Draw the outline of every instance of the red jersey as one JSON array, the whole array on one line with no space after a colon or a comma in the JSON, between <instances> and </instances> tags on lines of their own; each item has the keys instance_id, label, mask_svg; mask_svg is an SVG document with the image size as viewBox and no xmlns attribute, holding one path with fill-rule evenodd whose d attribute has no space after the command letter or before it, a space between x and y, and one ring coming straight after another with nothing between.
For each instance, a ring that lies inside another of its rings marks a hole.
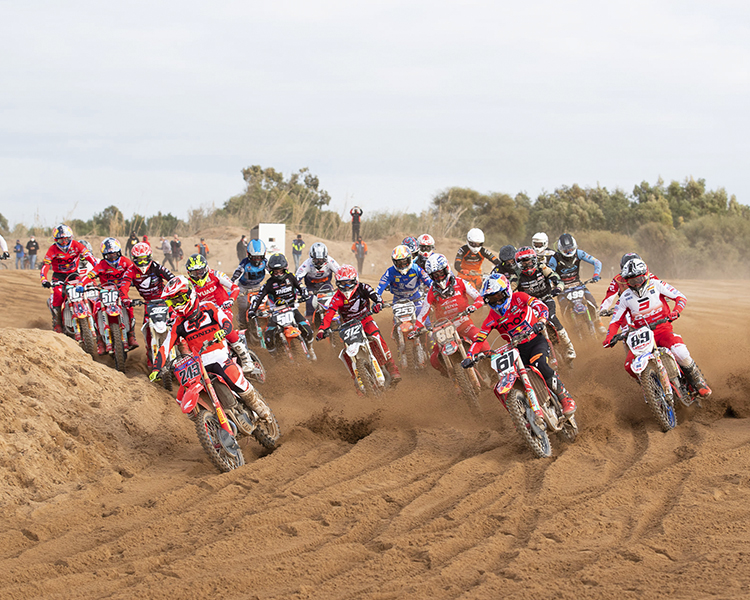
<instances>
[{"instance_id":1,"label":"red jersey","mask_svg":"<svg viewBox=\"0 0 750 600\"><path fill-rule=\"evenodd\" d=\"M131 260L125 257L120 257L115 265L112 265L105 260L101 260L88 275L89 278L94 279L98 277L101 285L115 284L121 291L121 295L126 296L131 284L125 279L125 275L128 270L134 266Z\"/></svg>"},{"instance_id":2,"label":"red jersey","mask_svg":"<svg viewBox=\"0 0 750 600\"><path fill-rule=\"evenodd\" d=\"M212 302L220 306L229 299L236 300L239 294L239 286L229 278L225 273L209 269L206 283L201 286L195 285L196 292L201 302L208 301Z\"/></svg>"},{"instance_id":3,"label":"red jersey","mask_svg":"<svg viewBox=\"0 0 750 600\"><path fill-rule=\"evenodd\" d=\"M328 329L337 311L339 312L342 322L350 321L357 318L362 319L369 315L369 305L371 300L374 303L383 302L381 298L370 285L360 282L356 290L348 301L340 290L337 290L330 301L329 308L325 315L321 329Z\"/></svg>"},{"instance_id":4,"label":"red jersey","mask_svg":"<svg viewBox=\"0 0 750 600\"><path fill-rule=\"evenodd\" d=\"M75 272L78 267L80 259L84 259L95 265L95 260L85 246L76 240L72 240L67 250L61 250L57 244L53 244L47 251L43 260L43 264L40 275L42 280L46 279L50 269L55 273L64 274L69 274Z\"/></svg>"},{"instance_id":5,"label":"red jersey","mask_svg":"<svg viewBox=\"0 0 750 600\"><path fill-rule=\"evenodd\" d=\"M453 291L452 295L445 297L435 293L435 288L431 287L428 292L426 299L418 316L418 320L423 323L430 309L434 309L434 319L448 318L453 320L455 316L465 310L468 306L472 304L478 309L483 305L483 299L475 287L468 282L460 278L456 277L455 282L452 287ZM469 317L465 315L458 322L469 320Z\"/></svg>"},{"instance_id":6,"label":"red jersey","mask_svg":"<svg viewBox=\"0 0 750 600\"><path fill-rule=\"evenodd\" d=\"M481 351L482 344L493 329L498 331L506 341L510 341L513 336L528 334L538 321L547 319L549 312L547 306L538 299L522 292L514 292L505 315L501 315L492 309L482 325L480 331L470 349L471 354ZM535 338L536 334L531 333L529 341Z\"/></svg>"}]
</instances>

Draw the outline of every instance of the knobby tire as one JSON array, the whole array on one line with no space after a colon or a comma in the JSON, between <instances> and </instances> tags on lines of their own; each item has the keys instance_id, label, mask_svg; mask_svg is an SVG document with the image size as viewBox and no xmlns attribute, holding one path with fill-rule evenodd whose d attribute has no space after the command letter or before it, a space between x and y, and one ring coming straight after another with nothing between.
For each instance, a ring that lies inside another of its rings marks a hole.
<instances>
[{"instance_id":1,"label":"knobby tire","mask_svg":"<svg viewBox=\"0 0 750 600\"><path fill-rule=\"evenodd\" d=\"M516 388L512 388L509 392L506 398L506 404L510 415L516 430L521 436L537 458L546 458L551 456L552 450L550 441L547 432L543 431L541 437L537 436L528 423L526 415L527 400L525 394L520 390Z\"/></svg>"},{"instance_id":2,"label":"knobby tire","mask_svg":"<svg viewBox=\"0 0 750 600\"><path fill-rule=\"evenodd\" d=\"M116 370L123 372L125 371L126 354L124 349L124 345L122 337L122 331L119 326L115 327L111 325L110 328L110 333Z\"/></svg>"},{"instance_id":3,"label":"knobby tire","mask_svg":"<svg viewBox=\"0 0 750 600\"><path fill-rule=\"evenodd\" d=\"M80 330L82 342L82 346L85 352L94 358L98 357L97 347L94 333L89 325L89 318L78 319L78 325Z\"/></svg>"},{"instance_id":4,"label":"knobby tire","mask_svg":"<svg viewBox=\"0 0 750 600\"><path fill-rule=\"evenodd\" d=\"M200 442L206 452L214 465L222 472L228 472L245 464L244 457L240 448L235 458L224 449L219 440L219 436L218 431L222 428L218 420L214 413L203 409L199 411L196 421L196 431Z\"/></svg>"},{"instance_id":5,"label":"knobby tire","mask_svg":"<svg viewBox=\"0 0 750 600\"><path fill-rule=\"evenodd\" d=\"M669 404L659 376L659 370L650 362L641 375L641 381L648 404L662 431L666 432L672 429L676 426L677 422L676 414L673 406Z\"/></svg>"}]
</instances>

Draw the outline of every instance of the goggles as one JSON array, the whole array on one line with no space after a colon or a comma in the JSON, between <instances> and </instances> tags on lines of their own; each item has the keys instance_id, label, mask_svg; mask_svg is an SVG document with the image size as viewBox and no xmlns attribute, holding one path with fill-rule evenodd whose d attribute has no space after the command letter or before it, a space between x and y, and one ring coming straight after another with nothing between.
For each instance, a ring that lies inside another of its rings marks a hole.
<instances>
[{"instance_id":1,"label":"goggles","mask_svg":"<svg viewBox=\"0 0 750 600\"><path fill-rule=\"evenodd\" d=\"M421 252L429 252L433 251L434 247L433 245L419 245L418 250Z\"/></svg>"},{"instance_id":2,"label":"goggles","mask_svg":"<svg viewBox=\"0 0 750 600\"><path fill-rule=\"evenodd\" d=\"M501 290L496 293L484 296L484 300L485 304L492 305L502 305L509 297L508 293L504 290Z\"/></svg>"},{"instance_id":3,"label":"goggles","mask_svg":"<svg viewBox=\"0 0 750 600\"><path fill-rule=\"evenodd\" d=\"M646 281L646 275L639 275L627 279L627 282L630 287L641 287Z\"/></svg>"},{"instance_id":4,"label":"goggles","mask_svg":"<svg viewBox=\"0 0 750 600\"><path fill-rule=\"evenodd\" d=\"M135 265L140 267L147 266L151 261L151 256L137 256L132 258L132 260Z\"/></svg>"},{"instance_id":5,"label":"goggles","mask_svg":"<svg viewBox=\"0 0 750 600\"><path fill-rule=\"evenodd\" d=\"M165 303L170 307L175 308L188 304L190 300L190 295L186 292L181 292L170 297L165 299Z\"/></svg>"},{"instance_id":6,"label":"goggles","mask_svg":"<svg viewBox=\"0 0 750 600\"><path fill-rule=\"evenodd\" d=\"M356 286L357 282L356 280L342 280L337 282L337 286L340 290L344 291L348 291L352 289Z\"/></svg>"},{"instance_id":7,"label":"goggles","mask_svg":"<svg viewBox=\"0 0 750 600\"><path fill-rule=\"evenodd\" d=\"M533 242L533 247L536 248L540 248L538 249L544 248L545 244L542 242Z\"/></svg>"},{"instance_id":8,"label":"goggles","mask_svg":"<svg viewBox=\"0 0 750 600\"><path fill-rule=\"evenodd\" d=\"M468 242L468 246L473 249L476 250L481 249L483 245L484 244L478 243Z\"/></svg>"}]
</instances>

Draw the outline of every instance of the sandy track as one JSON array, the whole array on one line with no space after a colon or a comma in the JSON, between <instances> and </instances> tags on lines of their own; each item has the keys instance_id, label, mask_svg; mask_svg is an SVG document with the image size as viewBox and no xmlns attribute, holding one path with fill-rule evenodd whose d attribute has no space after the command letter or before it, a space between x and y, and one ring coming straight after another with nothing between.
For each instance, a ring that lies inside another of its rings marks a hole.
<instances>
[{"instance_id":1,"label":"sandy track","mask_svg":"<svg viewBox=\"0 0 750 600\"><path fill-rule=\"evenodd\" d=\"M667 434L660 432L622 367L623 350L582 347L575 370L563 377L579 402L580 437L573 445L554 438L554 459L534 460L513 430L506 413L489 393L481 398L485 416L481 424L468 416L453 392L434 372L409 378L382 402L356 397L340 363L322 346L315 368L271 369L271 382L263 389L281 422L284 445L266 457L252 441L245 446L249 465L231 474L217 474L195 439L192 427L165 393L148 386L136 364L124 375L87 358L73 343L47 331L17 329L49 326L43 290L24 274L0 272L0 316L3 381L0 409L3 419L2 447L3 517L0 526L0 587L3 598L141 597L202 598L220 593L245 598L527 598L544 596L567 598L747 597L749 591L750 429L747 422L750 384L743 358L748 357L748 284L675 282L690 298L685 315L677 324L716 392L704 410L680 413L681 425ZM733 294L731 313L716 306L716 298Z\"/></svg>"}]
</instances>

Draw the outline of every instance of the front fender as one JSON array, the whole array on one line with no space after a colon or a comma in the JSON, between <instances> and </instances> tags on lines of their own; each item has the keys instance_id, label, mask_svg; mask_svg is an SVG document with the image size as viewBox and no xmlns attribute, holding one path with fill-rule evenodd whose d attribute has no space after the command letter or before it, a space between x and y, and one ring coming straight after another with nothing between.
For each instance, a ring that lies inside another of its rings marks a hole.
<instances>
[{"instance_id":1,"label":"front fender","mask_svg":"<svg viewBox=\"0 0 750 600\"><path fill-rule=\"evenodd\" d=\"M648 364L649 360L653 357L653 353L647 353L635 357L631 362L630 368L635 374L639 374L644 371L644 370Z\"/></svg>"},{"instance_id":2,"label":"front fender","mask_svg":"<svg viewBox=\"0 0 750 600\"><path fill-rule=\"evenodd\" d=\"M201 391L204 391L204 387L201 382L184 391L184 388L180 388L177 397L178 402L180 402L182 413L190 413L195 407L199 400Z\"/></svg>"},{"instance_id":3,"label":"front fender","mask_svg":"<svg viewBox=\"0 0 750 600\"><path fill-rule=\"evenodd\" d=\"M495 387L496 394L506 394L513 386L515 382L518 378L518 374L514 371L503 376L498 382Z\"/></svg>"}]
</instances>

